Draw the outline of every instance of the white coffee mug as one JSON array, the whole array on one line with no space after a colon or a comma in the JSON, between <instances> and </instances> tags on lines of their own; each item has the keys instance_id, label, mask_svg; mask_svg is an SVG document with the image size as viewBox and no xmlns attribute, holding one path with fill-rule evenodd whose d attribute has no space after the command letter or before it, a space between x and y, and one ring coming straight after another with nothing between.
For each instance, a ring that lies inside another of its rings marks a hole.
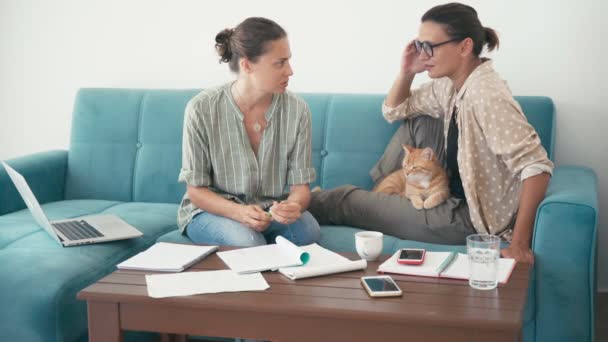
<instances>
[{"instance_id":1,"label":"white coffee mug","mask_svg":"<svg viewBox=\"0 0 608 342\"><path fill-rule=\"evenodd\" d=\"M367 261L372 261L377 259L382 252L383 242L383 233L374 231L363 231L355 234L355 238L356 248L358 255L363 259Z\"/></svg>"}]
</instances>

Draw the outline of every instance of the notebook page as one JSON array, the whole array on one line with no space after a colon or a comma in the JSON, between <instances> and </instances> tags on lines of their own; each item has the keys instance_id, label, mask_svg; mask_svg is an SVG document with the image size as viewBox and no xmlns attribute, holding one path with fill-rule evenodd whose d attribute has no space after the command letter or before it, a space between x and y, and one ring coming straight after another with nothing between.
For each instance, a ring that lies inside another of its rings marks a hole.
<instances>
[{"instance_id":1,"label":"notebook page","mask_svg":"<svg viewBox=\"0 0 608 342\"><path fill-rule=\"evenodd\" d=\"M316 244L307 245L299 248L309 253L310 257L309 262L302 266L281 268L280 267L279 272L293 280L337 273L363 269L367 268L367 262L364 260L360 260L352 261L336 253L322 247Z\"/></svg>"},{"instance_id":2,"label":"notebook page","mask_svg":"<svg viewBox=\"0 0 608 342\"><path fill-rule=\"evenodd\" d=\"M469 279L469 263L467 254L459 253L456 260L454 262L448 269L443 272L441 276L443 277L459 279ZM510 277L512 271L516 264L514 259L510 258L498 258L498 264L497 279L499 283L506 283Z\"/></svg>"},{"instance_id":3,"label":"notebook page","mask_svg":"<svg viewBox=\"0 0 608 342\"><path fill-rule=\"evenodd\" d=\"M269 270L275 270L282 267L295 266L304 264L308 259L308 254L304 251L279 235L276 240L276 244L245 248L222 252L218 252L218 255L229 268L234 271L241 274L246 273L259 272Z\"/></svg>"},{"instance_id":4,"label":"notebook page","mask_svg":"<svg viewBox=\"0 0 608 342\"><path fill-rule=\"evenodd\" d=\"M397 252L386 261L378 267L378 271L381 272L401 274L421 276L425 276L438 277L439 275L437 271L438 267L450 256L451 252L426 252L425 255L424 262L420 265L409 265L399 264L397 261L399 253L399 249Z\"/></svg>"}]
</instances>

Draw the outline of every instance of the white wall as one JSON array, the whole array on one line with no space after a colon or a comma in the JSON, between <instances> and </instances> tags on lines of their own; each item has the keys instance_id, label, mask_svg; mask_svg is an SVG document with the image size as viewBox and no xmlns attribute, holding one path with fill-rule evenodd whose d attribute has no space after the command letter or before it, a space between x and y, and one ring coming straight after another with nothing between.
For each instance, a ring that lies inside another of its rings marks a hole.
<instances>
[{"instance_id":1,"label":"white wall","mask_svg":"<svg viewBox=\"0 0 608 342\"><path fill-rule=\"evenodd\" d=\"M394 78L403 44L416 36L420 16L439 1L243 1L149 1L80 1L56 0L52 1L0 0L0 159L11 158L38 151L68 148L71 110L77 87L201 88L222 83L232 77L224 64L219 65L213 50L214 36L221 29L234 26L247 16L267 16L285 27L290 36L295 74L290 84L293 91L322 92L385 93ZM608 163L601 138L608 128L605 106L601 103L604 87L600 80L606 78L605 47L606 27L599 15L608 13L606 5L599 0L587 0L560 2L553 0L478 1L467 1L476 8L484 25L495 28L501 36L501 49L493 54L496 68L509 83L515 95L549 95L557 105L557 165L578 164L592 166L599 178L601 210L598 271L600 289L608 290L608 234L606 210L608 206Z\"/></svg>"}]
</instances>

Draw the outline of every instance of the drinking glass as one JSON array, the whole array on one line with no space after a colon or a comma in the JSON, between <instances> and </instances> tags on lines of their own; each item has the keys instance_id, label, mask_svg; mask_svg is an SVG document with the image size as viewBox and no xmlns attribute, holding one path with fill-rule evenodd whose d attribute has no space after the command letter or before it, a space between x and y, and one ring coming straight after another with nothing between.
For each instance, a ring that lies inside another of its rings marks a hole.
<instances>
[{"instance_id":1,"label":"drinking glass","mask_svg":"<svg viewBox=\"0 0 608 342\"><path fill-rule=\"evenodd\" d=\"M469 262L469 285L475 289L486 290L490 290L497 287L497 282L498 260L500 253L500 238L494 235L480 234L476 234L467 236L467 251Z\"/></svg>"}]
</instances>

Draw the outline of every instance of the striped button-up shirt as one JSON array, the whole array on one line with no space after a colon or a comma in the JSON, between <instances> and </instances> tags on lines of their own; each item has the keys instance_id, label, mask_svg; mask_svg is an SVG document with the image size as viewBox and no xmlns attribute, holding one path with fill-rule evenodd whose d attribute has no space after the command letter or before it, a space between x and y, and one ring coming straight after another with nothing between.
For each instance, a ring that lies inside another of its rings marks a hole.
<instances>
[{"instance_id":1,"label":"striped button-up shirt","mask_svg":"<svg viewBox=\"0 0 608 342\"><path fill-rule=\"evenodd\" d=\"M311 126L311 114L306 102L290 93L273 94L272 101L265 115L267 124L260 142L257 159L253 150L243 122L244 117L233 98L230 90L232 82L216 88L204 90L188 102L185 111L183 135L182 166L178 180L191 186L206 187L225 198L244 204L256 204L268 209L273 200L284 200L289 194L288 185L307 184L313 182L316 176L312 163ZM203 211L191 202L186 191L178 211L178 226L182 232L196 214Z\"/></svg>"}]
</instances>

